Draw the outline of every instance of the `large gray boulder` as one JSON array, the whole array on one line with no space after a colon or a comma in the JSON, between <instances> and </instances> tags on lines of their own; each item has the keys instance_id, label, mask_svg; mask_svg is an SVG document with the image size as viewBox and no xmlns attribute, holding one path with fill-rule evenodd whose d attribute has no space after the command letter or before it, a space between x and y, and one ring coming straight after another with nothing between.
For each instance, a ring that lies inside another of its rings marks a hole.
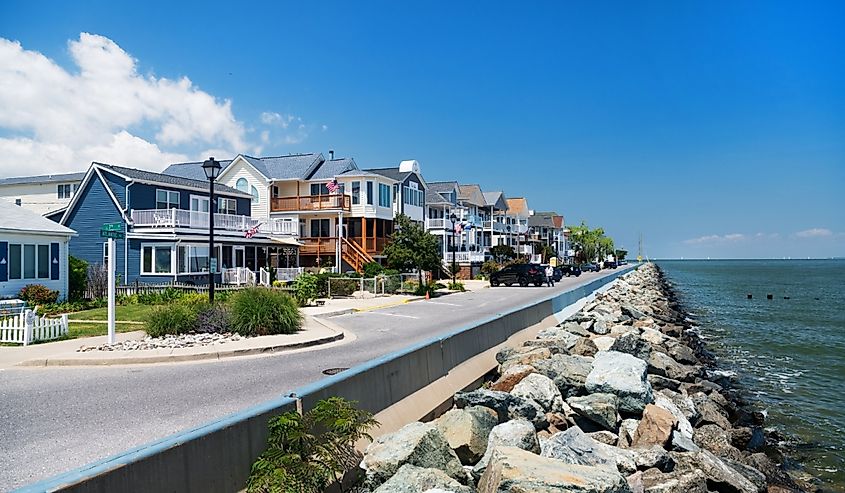
<instances>
[{"instance_id":1,"label":"large gray boulder","mask_svg":"<svg viewBox=\"0 0 845 493\"><path fill-rule=\"evenodd\" d=\"M563 410L563 400L560 392L553 380L546 376L535 373L531 373L514 386L510 393L515 396L535 401L541 405L546 412L559 412Z\"/></svg>"},{"instance_id":2,"label":"large gray boulder","mask_svg":"<svg viewBox=\"0 0 845 493\"><path fill-rule=\"evenodd\" d=\"M591 339L587 337L581 337L571 349L570 354L589 357L593 357L597 353L599 349Z\"/></svg>"},{"instance_id":3,"label":"large gray boulder","mask_svg":"<svg viewBox=\"0 0 845 493\"><path fill-rule=\"evenodd\" d=\"M589 333L585 325L574 321L566 321L560 326L565 330L580 337L588 337Z\"/></svg>"},{"instance_id":4,"label":"large gray boulder","mask_svg":"<svg viewBox=\"0 0 845 493\"><path fill-rule=\"evenodd\" d=\"M709 483L718 485L712 489L722 492L739 493L760 493L765 490L747 478L727 463L707 450L702 450L698 452L670 452L676 464L676 471L681 472L691 471L698 469L703 472Z\"/></svg>"},{"instance_id":5,"label":"large gray boulder","mask_svg":"<svg viewBox=\"0 0 845 493\"><path fill-rule=\"evenodd\" d=\"M579 336L570 331L560 327L551 327L540 331L537 335L536 339L541 340L554 340L554 341L567 349L571 349L575 344L579 338Z\"/></svg>"},{"instance_id":6,"label":"large gray boulder","mask_svg":"<svg viewBox=\"0 0 845 493\"><path fill-rule=\"evenodd\" d=\"M534 361L546 359L551 356L551 351L547 348L543 347L523 346L515 348L507 347L502 349L496 354L496 358L499 363L499 373L502 374L510 367L516 365L531 365Z\"/></svg>"},{"instance_id":7,"label":"large gray boulder","mask_svg":"<svg viewBox=\"0 0 845 493\"><path fill-rule=\"evenodd\" d=\"M596 393L581 397L571 397L565 401L577 414L597 424L607 430L616 431L618 419L618 399L616 395L607 393Z\"/></svg>"},{"instance_id":8,"label":"large gray boulder","mask_svg":"<svg viewBox=\"0 0 845 493\"><path fill-rule=\"evenodd\" d=\"M514 447L497 447L493 453L488 467L478 484L478 493L553 493L570 492L593 493L631 493L628 483L622 475L610 468L602 468L590 467L573 464L565 464L553 459L544 458Z\"/></svg>"},{"instance_id":9,"label":"large gray boulder","mask_svg":"<svg viewBox=\"0 0 845 493\"><path fill-rule=\"evenodd\" d=\"M452 409L433 422L441 432L451 448L455 451L462 464L467 465L474 465L485 453L490 432L498 423L498 419L489 413L485 408L472 406L462 409Z\"/></svg>"},{"instance_id":10,"label":"large gray boulder","mask_svg":"<svg viewBox=\"0 0 845 493\"><path fill-rule=\"evenodd\" d=\"M499 446L506 446L515 447L535 453L540 453L540 446L533 426L530 422L523 420L513 420L498 425L491 430L488 440L486 450L484 455L473 468L473 475L479 477L484 471L495 448Z\"/></svg>"},{"instance_id":11,"label":"large gray boulder","mask_svg":"<svg viewBox=\"0 0 845 493\"><path fill-rule=\"evenodd\" d=\"M402 465L409 464L423 468L432 468L442 470L450 477L462 482L467 482L467 476L457 456L439 430L434 425L427 423L415 422L407 425L395 432L379 437L367 447L360 466L366 472L367 484L372 488L379 486L395 474Z\"/></svg>"},{"instance_id":12,"label":"large gray boulder","mask_svg":"<svg viewBox=\"0 0 845 493\"><path fill-rule=\"evenodd\" d=\"M473 493L473 489L459 483L440 470L432 468L422 468L409 464L405 464L389 479L376 489L373 493L418 493L433 490L447 491L453 493Z\"/></svg>"},{"instance_id":13,"label":"large gray boulder","mask_svg":"<svg viewBox=\"0 0 845 493\"><path fill-rule=\"evenodd\" d=\"M647 404L654 401L652 388L647 379L647 366L646 362L629 354L612 351L601 351L595 356L591 370L587 377L585 385L589 393L613 393L619 398L619 411L634 413L641 413Z\"/></svg>"},{"instance_id":14,"label":"large gray boulder","mask_svg":"<svg viewBox=\"0 0 845 493\"><path fill-rule=\"evenodd\" d=\"M528 375L536 371L533 366L527 365L515 365L508 368L490 387L491 390L506 392L510 392L516 384Z\"/></svg>"},{"instance_id":15,"label":"large gray boulder","mask_svg":"<svg viewBox=\"0 0 845 493\"><path fill-rule=\"evenodd\" d=\"M686 417L684 412L680 410L673 400L669 397L662 393L659 392L654 394L654 405L670 413L677 420L677 430L687 438L692 438L693 434L693 427Z\"/></svg>"},{"instance_id":16,"label":"large gray boulder","mask_svg":"<svg viewBox=\"0 0 845 493\"><path fill-rule=\"evenodd\" d=\"M697 469L685 471L675 471L664 473L657 469L651 469L643 472L640 479L644 487L644 492L649 493L708 493L707 482L707 478L703 472Z\"/></svg>"},{"instance_id":17,"label":"large gray boulder","mask_svg":"<svg viewBox=\"0 0 845 493\"><path fill-rule=\"evenodd\" d=\"M552 458L571 464L578 464L588 466L599 466L615 468L619 471L628 474L636 471L637 467L629 451L601 443L591 438L577 427L572 427L563 432L557 433L541 444L541 456Z\"/></svg>"},{"instance_id":18,"label":"large gray boulder","mask_svg":"<svg viewBox=\"0 0 845 493\"><path fill-rule=\"evenodd\" d=\"M651 345L637 334L628 332L618 336L610 348L611 351L615 351L630 354L645 361L648 361L651 351Z\"/></svg>"},{"instance_id":19,"label":"large gray boulder","mask_svg":"<svg viewBox=\"0 0 845 493\"><path fill-rule=\"evenodd\" d=\"M486 389L478 389L473 391L456 393L454 397L455 405L459 408L471 406L481 406L493 409L497 414L500 423L513 419L525 419L532 422L537 430L544 428L549 424L545 418L545 412L539 404L532 400L524 399L506 392L494 391Z\"/></svg>"},{"instance_id":20,"label":"large gray boulder","mask_svg":"<svg viewBox=\"0 0 845 493\"><path fill-rule=\"evenodd\" d=\"M706 394L699 392L690 396L696 409L700 415L700 419L698 425L710 424L714 424L726 430L731 429L731 424L727 417L727 413L717 404L710 399Z\"/></svg>"},{"instance_id":21,"label":"large gray boulder","mask_svg":"<svg viewBox=\"0 0 845 493\"><path fill-rule=\"evenodd\" d=\"M696 445L713 453L721 458L727 458L738 461L743 459L741 452L731 444L731 437L729 433L717 425L711 424L706 424L695 430L693 440Z\"/></svg>"},{"instance_id":22,"label":"large gray boulder","mask_svg":"<svg viewBox=\"0 0 845 493\"><path fill-rule=\"evenodd\" d=\"M567 355L557 354L546 360L536 361L533 365L537 372L546 376L552 379L564 397L583 394L585 393L586 378L592 368L593 358L574 355Z\"/></svg>"},{"instance_id":23,"label":"large gray boulder","mask_svg":"<svg viewBox=\"0 0 845 493\"><path fill-rule=\"evenodd\" d=\"M670 356L661 352L653 351L648 359L648 371L657 375L680 381L692 382L698 370L694 367L680 364Z\"/></svg>"}]
</instances>

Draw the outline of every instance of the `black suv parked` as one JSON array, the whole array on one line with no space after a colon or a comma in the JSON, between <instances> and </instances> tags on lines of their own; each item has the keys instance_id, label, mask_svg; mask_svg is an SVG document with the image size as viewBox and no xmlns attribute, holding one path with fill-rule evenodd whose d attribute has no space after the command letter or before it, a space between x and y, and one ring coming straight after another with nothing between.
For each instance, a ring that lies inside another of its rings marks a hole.
<instances>
[{"instance_id":1,"label":"black suv parked","mask_svg":"<svg viewBox=\"0 0 845 493\"><path fill-rule=\"evenodd\" d=\"M573 276L577 277L581 275L582 271L578 266L574 265L563 265L559 267L563 273L566 277Z\"/></svg>"},{"instance_id":2,"label":"black suv parked","mask_svg":"<svg viewBox=\"0 0 845 493\"><path fill-rule=\"evenodd\" d=\"M501 285L510 286L516 283L524 287L534 282L535 286L541 286L545 281L545 273L543 267L538 264L515 264L504 268L497 272L492 274L490 280L491 287L495 287Z\"/></svg>"}]
</instances>

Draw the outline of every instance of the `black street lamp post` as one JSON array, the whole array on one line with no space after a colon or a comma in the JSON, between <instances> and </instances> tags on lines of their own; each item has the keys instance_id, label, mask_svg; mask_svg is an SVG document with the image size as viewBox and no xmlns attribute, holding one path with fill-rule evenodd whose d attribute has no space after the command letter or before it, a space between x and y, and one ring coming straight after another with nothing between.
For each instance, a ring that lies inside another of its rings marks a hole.
<instances>
[{"instance_id":1,"label":"black street lamp post","mask_svg":"<svg viewBox=\"0 0 845 493\"><path fill-rule=\"evenodd\" d=\"M453 233L450 237L450 247L452 251L452 279L453 287L456 282L456 250L454 242L455 238L457 217L454 213L450 215L450 219L452 223L452 233Z\"/></svg>"},{"instance_id":2,"label":"black street lamp post","mask_svg":"<svg viewBox=\"0 0 845 493\"><path fill-rule=\"evenodd\" d=\"M216 256L214 253L214 182L217 178L221 170L221 166L219 162L214 159L214 157L210 157L203 163L202 167L209 181L209 262L208 271L209 293L209 302L213 304L214 300L214 292L215 282L214 275Z\"/></svg>"}]
</instances>

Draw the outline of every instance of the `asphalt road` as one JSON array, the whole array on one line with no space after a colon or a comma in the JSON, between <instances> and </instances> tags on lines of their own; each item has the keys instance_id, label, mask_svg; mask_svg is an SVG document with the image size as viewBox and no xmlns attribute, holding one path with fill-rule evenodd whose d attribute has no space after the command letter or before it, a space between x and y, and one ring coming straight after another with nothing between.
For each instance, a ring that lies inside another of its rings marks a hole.
<instances>
[{"instance_id":1,"label":"asphalt road","mask_svg":"<svg viewBox=\"0 0 845 493\"><path fill-rule=\"evenodd\" d=\"M25 485L166 436L289 393L294 389L323 378L322 370L334 367L351 367L445 332L556 292L586 283L615 271L603 271L599 273L586 273L578 278L566 278L554 287L498 287L405 304L385 309L335 317L331 320L357 335L356 340L268 356L236 358L207 362L87 368L82 367L9 369L0 371L0 492Z\"/></svg>"}]
</instances>

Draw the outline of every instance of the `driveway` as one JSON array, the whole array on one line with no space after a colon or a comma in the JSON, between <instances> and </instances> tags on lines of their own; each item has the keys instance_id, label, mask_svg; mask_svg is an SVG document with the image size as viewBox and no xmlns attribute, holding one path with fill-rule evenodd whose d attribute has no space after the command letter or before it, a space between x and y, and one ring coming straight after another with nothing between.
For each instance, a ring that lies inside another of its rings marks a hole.
<instances>
[{"instance_id":1,"label":"driveway","mask_svg":"<svg viewBox=\"0 0 845 493\"><path fill-rule=\"evenodd\" d=\"M43 479L65 471L289 393L294 389L323 378L322 370L337 367L351 367L418 342L545 296L583 284L616 271L603 271L565 279L554 287L499 287L441 297L428 301L418 301L384 309L334 317L331 321L354 333L356 338L323 346L260 357L249 357L207 362L94 368L78 367L7 369L0 372L0 490L4 491Z\"/></svg>"}]
</instances>

